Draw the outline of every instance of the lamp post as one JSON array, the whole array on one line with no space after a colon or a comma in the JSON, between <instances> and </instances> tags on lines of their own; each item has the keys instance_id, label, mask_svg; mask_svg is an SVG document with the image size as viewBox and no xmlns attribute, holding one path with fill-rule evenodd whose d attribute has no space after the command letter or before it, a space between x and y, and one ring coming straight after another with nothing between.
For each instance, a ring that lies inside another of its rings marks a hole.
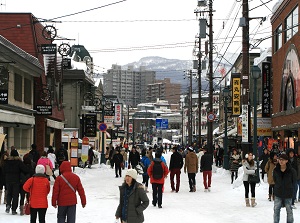
<instances>
[{"instance_id":1,"label":"lamp post","mask_svg":"<svg viewBox=\"0 0 300 223\"><path fill-rule=\"evenodd\" d=\"M254 115L253 120L253 153L256 156L257 168L259 167L259 160L257 148L257 78L258 80L261 76L261 71L259 67L257 66L253 66L251 72L251 76L254 81L253 98L253 108L254 110L253 117ZM259 171L257 171L257 174L259 178Z\"/></svg>"},{"instance_id":2,"label":"lamp post","mask_svg":"<svg viewBox=\"0 0 300 223\"><path fill-rule=\"evenodd\" d=\"M105 139L104 141L105 134L104 136L105 132L103 130L101 133L101 146L102 150L101 151L101 155L100 164L105 163L106 163L105 158L105 152L104 154L105 146ZM101 101L102 117L102 122L103 124L105 120L104 119L105 110L104 112L106 101L104 97L103 96Z\"/></svg>"},{"instance_id":3,"label":"lamp post","mask_svg":"<svg viewBox=\"0 0 300 223\"><path fill-rule=\"evenodd\" d=\"M229 165L228 148L228 143L227 126L227 118L228 120L227 113L227 108L228 102L230 95L229 97L230 91L229 89L226 85L225 88L223 90L224 109L224 113L225 117L224 122L225 122L224 131L224 157L223 155L224 160L223 164L223 168L227 170L229 169Z\"/></svg>"}]
</instances>

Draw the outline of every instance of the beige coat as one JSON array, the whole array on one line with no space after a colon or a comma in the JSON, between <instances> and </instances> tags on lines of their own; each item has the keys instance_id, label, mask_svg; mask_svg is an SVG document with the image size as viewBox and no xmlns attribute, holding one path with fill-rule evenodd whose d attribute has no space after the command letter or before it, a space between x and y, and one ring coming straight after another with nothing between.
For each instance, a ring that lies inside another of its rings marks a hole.
<instances>
[{"instance_id":1,"label":"beige coat","mask_svg":"<svg viewBox=\"0 0 300 223\"><path fill-rule=\"evenodd\" d=\"M273 177L273 171L276 166L277 162L276 163L275 165L274 163L270 158L266 164L265 168L265 172L267 173L268 184L272 185L276 185L275 184Z\"/></svg>"},{"instance_id":2,"label":"beige coat","mask_svg":"<svg viewBox=\"0 0 300 223\"><path fill-rule=\"evenodd\" d=\"M198 171L198 159L197 155L193 152L188 152L188 153L185 158L185 162L184 169L185 173L187 170L187 173L197 173Z\"/></svg>"}]
</instances>

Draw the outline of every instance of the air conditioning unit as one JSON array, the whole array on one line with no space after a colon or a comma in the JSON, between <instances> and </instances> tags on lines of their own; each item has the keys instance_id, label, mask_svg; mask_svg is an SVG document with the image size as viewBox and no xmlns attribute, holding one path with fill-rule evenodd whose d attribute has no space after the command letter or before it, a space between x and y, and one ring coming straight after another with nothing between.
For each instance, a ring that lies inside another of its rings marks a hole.
<instances>
[{"instance_id":1,"label":"air conditioning unit","mask_svg":"<svg viewBox=\"0 0 300 223\"><path fill-rule=\"evenodd\" d=\"M207 6L207 0L198 0L198 7L202 7Z\"/></svg>"}]
</instances>

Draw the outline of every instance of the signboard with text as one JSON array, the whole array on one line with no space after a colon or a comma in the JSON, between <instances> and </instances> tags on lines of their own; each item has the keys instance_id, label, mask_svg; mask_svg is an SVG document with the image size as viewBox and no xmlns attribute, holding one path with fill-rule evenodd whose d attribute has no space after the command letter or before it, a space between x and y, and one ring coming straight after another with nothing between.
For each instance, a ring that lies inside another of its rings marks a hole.
<instances>
[{"instance_id":1,"label":"signboard with text","mask_svg":"<svg viewBox=\"0 0 300 223\"><path fill-rule=\"evenodd\" d=\"M269 62L263 62L262 65L262 117L271 117L271 63Z\"/></svg>"},{"instance_id":2,"label":"signboard with text","mask_svg":"<svg viewBox=\"0 0 300 223\"><path fill-rule=\"evenodd\" d=\"M168 129L168 119L156 119L156 129Z\"/></svg>"},{"instance_id":3,"label":"signboard with text","mask_svg":"<svg viewBox=\"0 0 300 223\"><path fill-rule=\"evenodd\" d=\"M36 105L36 109L37 115L52 115L52 105Z\"/></svg>"},{"instance_id":4,"label":"signboard with text","mask_svg":"<svg viewBox=\"0 0 300 223\"><path fill-rule=\"evenodd\" d=\"M114 114L115 112L114 119L114 126L122 126L122 104L120 103L115 103L114 108L115 106L115 110Z\"/></svg>"},{"instance_id":5,"label":"signboard with text","mask_svg":"<svg viewBox=\"0 0 300 223\"><path fill-rule=\"evenodd\" d=\"M241 113L241 81L240 74L238 73L234 73L236 74L232 74L232 116L239 116Z\"/></svg>"}]
</instances>

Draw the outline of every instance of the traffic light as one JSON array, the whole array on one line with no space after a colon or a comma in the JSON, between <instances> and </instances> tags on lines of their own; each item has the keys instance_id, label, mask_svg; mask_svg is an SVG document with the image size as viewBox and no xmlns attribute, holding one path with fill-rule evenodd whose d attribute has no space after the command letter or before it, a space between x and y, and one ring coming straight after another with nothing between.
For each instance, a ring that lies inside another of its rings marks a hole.
<instances>
[{"instance_id":1,"label":"traffic light","mask_svg":"<svg viewBox=\"0 0 300 223\"><path fill-rule=\"evenodd\" d=\"M97 123L97 119L96 114L87 114L85 115L84 128L85 136L88 137L96 137Z\"/></svg>"}]
</instances>

